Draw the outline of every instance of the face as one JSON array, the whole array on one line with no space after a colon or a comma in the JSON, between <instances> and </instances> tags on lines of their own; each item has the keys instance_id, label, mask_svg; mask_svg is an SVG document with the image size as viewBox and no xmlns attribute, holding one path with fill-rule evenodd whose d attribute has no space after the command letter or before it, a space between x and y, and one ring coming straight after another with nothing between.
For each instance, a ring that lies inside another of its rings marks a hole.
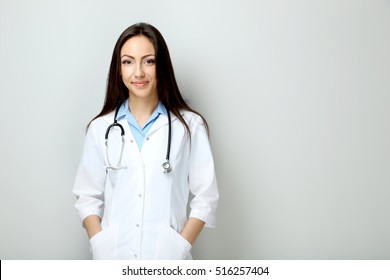
<instances>
[{"instance_id":1,"label":"face","mask_svg":"<svg viewBox=\"0 0 390 280\"><path fill-rule=\"evenodd\" d=\"M158 98L157 91L157 84L155 60L155 52L154 47L147 37L140 35L133 37L126 41L121 50L121 74L123 82L128 89L130 99L134 98L153 99Z\"/></svg>"}]
</instances>

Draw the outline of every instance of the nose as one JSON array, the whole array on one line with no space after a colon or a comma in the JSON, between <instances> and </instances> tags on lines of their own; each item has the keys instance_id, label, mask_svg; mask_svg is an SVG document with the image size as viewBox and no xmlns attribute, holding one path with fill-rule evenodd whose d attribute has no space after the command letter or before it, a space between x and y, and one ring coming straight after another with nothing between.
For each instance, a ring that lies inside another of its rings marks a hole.
<instances>
[{"instance_id":1,"label":"nose","mask_svg":"<svg viewBox=\"0 0 390 280\"><path fill-rule=\"evenodd\" d=\"M136 66L135 73L135 77L138 78L143 78L145 75L143 68L143 67L142 63L140 63Z\"/></svg>"}]
</instances>

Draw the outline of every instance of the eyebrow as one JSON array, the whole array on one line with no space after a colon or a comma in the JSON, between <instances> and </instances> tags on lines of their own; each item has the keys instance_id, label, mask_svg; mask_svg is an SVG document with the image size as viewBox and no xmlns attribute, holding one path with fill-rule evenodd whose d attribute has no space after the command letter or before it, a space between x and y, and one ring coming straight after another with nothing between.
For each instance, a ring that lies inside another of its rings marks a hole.
<instances>
[{"instance_id":1,"label":"eyebrow","mask_svg":"<svg viewBox=\"0 0 390 280\"><path fill-rule=\"evenodd\" d=\"M126 54L125 54L121 56L121 58L126 57L128 57L132 59L136 59L134 57ZM155 54L148 54L141 57L141 59L143 59L150 56L155 56Z\"/></svg>"}]
</instances>

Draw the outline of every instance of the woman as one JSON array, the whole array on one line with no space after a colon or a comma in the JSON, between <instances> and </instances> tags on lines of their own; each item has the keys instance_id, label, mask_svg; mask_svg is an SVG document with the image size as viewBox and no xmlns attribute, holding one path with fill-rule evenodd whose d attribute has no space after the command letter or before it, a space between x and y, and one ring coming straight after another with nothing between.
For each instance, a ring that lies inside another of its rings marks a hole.
<instances>
[{"instance_id":1,"label":"woman","mask_svg":"<svg viewBox=\"0 0 390 280\"><path fill-rule=\"evenodd\" d=\"M90 122L85 140L84 149L75 181L74 192L77 198L76 206L90 240L92 254L94 259L191 259L190 249L204 226L214 228L218 194L213 159L208 139L208 127L204 118L186 104L177 86L167 45L159 31L149 24L139 23L131 26L122 33L115 46L109 71L106 95L102 111ZM189 204L189 215L187 215L187 206L190 192L193 196Z\"/></svg>"}]
</instances>

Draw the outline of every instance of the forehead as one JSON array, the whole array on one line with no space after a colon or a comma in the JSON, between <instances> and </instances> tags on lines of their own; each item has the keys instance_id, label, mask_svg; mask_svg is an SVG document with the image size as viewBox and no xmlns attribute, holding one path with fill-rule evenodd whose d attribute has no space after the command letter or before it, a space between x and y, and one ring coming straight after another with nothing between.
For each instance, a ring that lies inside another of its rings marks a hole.
<instances>
[{"instance_id":1,"label":"forehead","mask_svg":"<svg viewBox=\"0 0 390 280\"><path fill-rule=\"evenodd\" d=\"M137 35L127 40L122 47L121 52L121 56L124 55L129 55L134 57L141 56L148 54L155 54L154 46L153 45L151 41L146 37L142 35Z\"/></svg>"}]
</instances>

